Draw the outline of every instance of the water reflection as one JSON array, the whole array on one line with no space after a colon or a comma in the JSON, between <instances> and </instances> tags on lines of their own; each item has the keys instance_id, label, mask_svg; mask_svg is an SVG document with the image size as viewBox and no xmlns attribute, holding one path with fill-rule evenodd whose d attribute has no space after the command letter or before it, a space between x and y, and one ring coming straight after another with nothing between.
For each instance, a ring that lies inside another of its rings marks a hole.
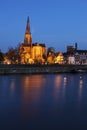
<instances>
[{"instance_id":1,"label":"water reflection","mask_svg":"<svg viewBox=\"0 0 87 130\"><path fill-rule=\"evenodd\" d=\"M60 75L56 75L55 79L54 83L55 81L55 86L57 90L59 89L62 81L62 76Z\"/></svg>"},{"instance_id":2,"label":"water reflection","mask_svg":"<svg viewBox=\"0 0 87 130\"><path fill-rule=\"evenodd\" d=\"M55 93L54 94L56 98L57 98L60 91L61 87L60 87L62 82L62 78L61 75L56 75L55 80L54 78L54 82L55 86L54 84L55 88Z\"/></svg>"},{"instance_id":3,"label":"water reflection","mask_svg":"<svg viewBox=\"0 0 87 130\"><path fill-rule=\"evenodd\" d=\"M15 89L15 81L16 80L12 79L11 78L10 89L11 96L14 95Z\"/></svg>"},{"instance_id":4,"label":"water reflection","mask_svg":"<svg viewBox=\"0 0 87 130\"><path fill-rule=\"evenodd\" d=\"M80 75L79 80L79 100L81 98L82 94L83 83L83 79L82 75Z\"/></svg>"},{"instance_id":5,"label":"water reflection","mask_svg":"<svg viewBox=\"0 0 87 130\"><path fill-rule=\"evenodd\" d=\"M64 76L63 80L64 79L63 83L64 81L64 87L66 87L67 86L68 78L67 76Z\"/></svg>"},{"instance_id":6,"label":"water reflection","mask_svg":"<svg viewBox=\"0 0 87 130\"><path fill-rule=\"evenodd\" d=\"M22 102L24 105L23 106L23 110L22 110L24 113L26 115L28 111L29 107L31 108L33 104L34 109L37 109L38 107L39 106L35 104L39 104L38 103L43 93L43 87L45 83L45 80L43 75L32 75L30 76L25 76L21 78L22 92L22 98L23 96Z\"/></svg>"},{"instance_id":7,"label":"water reflection","mask_svg":"<svg viewBox=\"0 0 87 130\"><path fill-rule=\"evenodd\" d=\"M65 95L65 91L67 83L67 76L60 75L56 75L54 82L55 83L54 87L55 85L55 92L54 96L56 100L59 98L60 98L60 94L61 94L63 99ZM60 99L61 101L62 103L62 99Z\"/></svg>"},{"instance_id":8,"label":"water reflection","mask_svg":"<svg viewBox=\"0 0 87 130\"><path fill-rule=\"evenodd\" d=\"M23 92L25 97L28 98L31 93L32 97L36 99L39 98L40 94L41 94L40 91L42 89L45 82L45 80L43 76L41 75L34 75L30 76L26 76L21 79L21 85L22 83L24 90L23 88L24 92Z\"/></svg>"},{"instance_id":9,"label":"water reflection","mask_svg":"<svg viewBox=\"0 0 87 130\"><path fill-rule=\"evenodd\" d=\"M0 76L0 126L5 126L7 130L9 128L5 125L11 126L10 125L17 127L14 129L16 129L21 126L21 128L26 129L26 125L30 130L31 128L38 129L41 125L41 130L43 129L45 130L46 128L50 129L52 128L53 129L58 128L59 125L64 126L65 128L66 124L72 126L78 126L82 123L87 125L86 119L87 111L87 74L83 75L77 74L58 74L54 75L32 75L6 76Z\"/></svg>"}]
</instances>

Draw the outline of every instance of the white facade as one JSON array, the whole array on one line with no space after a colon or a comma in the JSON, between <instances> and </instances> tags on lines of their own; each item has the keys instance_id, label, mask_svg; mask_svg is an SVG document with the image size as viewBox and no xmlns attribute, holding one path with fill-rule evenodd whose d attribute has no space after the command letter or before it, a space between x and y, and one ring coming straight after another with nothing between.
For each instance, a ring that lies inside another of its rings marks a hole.
<instances>
[{"instance_id":1,"label":"white facade","mask_svg":"<svg viewBox=\"0 0 87 130\"><path fill-rule=\"evenodd\" d=\"M69 56L68 59L68 64L75 64L75 57L73 56Z\"/></svg>"}]
</instances>

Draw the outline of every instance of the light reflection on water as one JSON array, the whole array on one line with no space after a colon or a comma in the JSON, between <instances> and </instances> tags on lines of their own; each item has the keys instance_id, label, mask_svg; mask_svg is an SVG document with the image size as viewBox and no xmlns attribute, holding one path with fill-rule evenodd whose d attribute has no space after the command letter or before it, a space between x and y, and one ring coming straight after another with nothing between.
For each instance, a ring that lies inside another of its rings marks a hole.
<instances>
[{"instance_id":1,"label":"light reflection on water","mask_svg":"<svg viewBox=\"0 0 87 130\"><path fill-rule=\"evenodd\" d=\"M15 89L15 83L14 79L12 79L10 85L10 91L11 95L14 95Z\"/></svg>"},{"instance_id":2,"label":"light reflection on water","mask_svg":"<svg viewBox=\"0 0 87 130\"><path fill-rule=\"evenodd\" d=\"M67 85L68 80L67 76L64 76L64 82L63 80L64 84L64 87L68 86Z\"/></svg>"},{"instance_id":3,"label":"light reflection on water","mask_svg":"<svg viewBox=\"0 0 87 130\"><path fill-rule=\"evenodd\" d=\"M79 83L79 100L81 98L82 94L83 82L83 78L84 77L80 76Z\"/></svg>"},{"instance_id":4,"label":"light reflection on water","mask_svg":"<svg viewBox=\"0 0 87 130\"><path fill-rule=\"evenodd\" d=\"M4 128L9 127L7 128L15 126L15 130L18 124L19 128L26 127L30 128L32 130L35 128L41 129L52 128L62 128L70 125L74 127L75 124L79 129L79 125L80 123L80 127L84 125L86 126L87 106L87 74L56 74L52 75L16 75L0 76L0 105L1 103L0 112L0 119L1 121L0 126Z\"/></svg>"},{"instance_id":5,"label":"light reflection on water","mask_svg":"<svg viewBox=\"0 0 87 130\"><path fill-rule=\"evenodd\" d=\"M26 113L26 116L29 108L29 106L30 105L31 109L33 105L34 109L37 109L38 107L38 103L42 94L42 92L45 81L44 77L40 75L34 75L32 76L26 76L22 77L21 82L22 87L23 85L22 96L23 100L22 101L23 104L22 113L24 112L25 115ZM28 105L26 104L30 104L29 105Z\"/></svg>"},{"instance_id":6,"label":"light reflection on water","mask_svg":"<svg viewBox=\"0 0 87 130\"><path fill-rule=\"evenodd\" d=\"M57 75L54 80L54 84L55 88L54 86L55 90L54 96L57 97L59 93L62 86L61 85L62 81L62 77L58 75Z\"/></svg>"}]
</instances>

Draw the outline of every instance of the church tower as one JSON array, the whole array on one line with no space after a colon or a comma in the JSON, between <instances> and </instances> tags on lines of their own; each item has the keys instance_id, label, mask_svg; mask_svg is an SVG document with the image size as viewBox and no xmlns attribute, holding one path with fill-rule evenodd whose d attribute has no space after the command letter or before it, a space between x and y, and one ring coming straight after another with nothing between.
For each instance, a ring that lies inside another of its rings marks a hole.
<instances>
[{"instance_id":1,"label":"church tower","mask_svg":"<svg viewBox=\"0 0 87 130\"><path fill-rule=\"evenodd\" d=\"M27 20L26 29L24 37L24 44L26 45L30 45L28 46L32 47L32 37L30 29L30 21L28 16Z\"/></svg>"},{"instance_id":2,"label":"church tower","mask_svg":"<svg viewBox=\"0 0 87 130\"><path fill-rule=\"evenodd\" d=\"M42 57L46 57L46 48L45 44L33 43L32 45L32 37L30 29L30 21L28 16L27 21L26 28L24 36L24 42L20 44L20 62L23 64L29 64L27 63L32 64L36 61L36 64L38 60L38 64L40 62L44 62L44 58Z\"/></svg>"}]
</instances>

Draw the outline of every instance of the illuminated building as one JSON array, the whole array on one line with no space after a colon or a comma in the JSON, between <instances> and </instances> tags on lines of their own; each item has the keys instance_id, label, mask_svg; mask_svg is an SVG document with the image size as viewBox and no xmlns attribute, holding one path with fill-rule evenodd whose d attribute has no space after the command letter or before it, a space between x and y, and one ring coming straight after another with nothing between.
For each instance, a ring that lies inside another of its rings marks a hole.
<instances>
[{"instance_id":1,"label":"illuminated building","mask_svg":"<svg viewBox=\"0 0 87 130\"><path fill-rule=\"evenodd\" d=\"M37 60L37 63L43 63L45 61L44 57L46 57L46 48L45 44L33 43L32 42L32 35L30 29L30 25L29 16L27 20L25 35L24 36L24 43L21 43L20 46L20 53L21 63L26 64L24 63L28 63L32 64L36 62Z\"/></svg>"},{"instance_id":2,"label":"illuminated building","mask_svg":"<svg viewBox=\"0 0 87 130\"><path fill-rule=\"evenodd\" d=\"M75 57L73 56L69 56L68 59L68 64L75 64Z\"/></svg>"},{"instance_id":3,"label":"illuminated building","mask_svg":"<svg viewBox=\"0 0 87 130\"><path fill-rule=\"evenodd\" d=\"M77 43L75 43L75 47L71 46L67 46L67 51L64 55L66 56L67 62L69 64L87 64L87 50L79 50L78 47Z\"/></svg>"},{"instance_id":4,"label":"illuminated building","mask_svg":"<svg viewBox=\"0 0 87 130\"><path fill-rule=\"evenodd\" d=\"M64 57L61 51L55 58L55 63L62 64L64 64Z\"/></svg>"}]
</instances>

